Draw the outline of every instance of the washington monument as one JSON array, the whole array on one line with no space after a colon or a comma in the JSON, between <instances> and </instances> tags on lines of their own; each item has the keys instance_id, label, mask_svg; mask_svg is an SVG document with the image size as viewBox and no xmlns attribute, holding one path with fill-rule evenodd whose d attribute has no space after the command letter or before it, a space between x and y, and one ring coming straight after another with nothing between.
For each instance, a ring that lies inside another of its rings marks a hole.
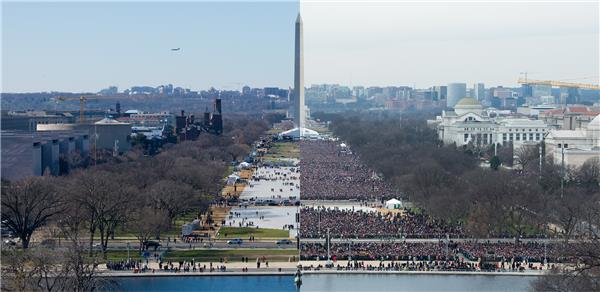
<instances>
[{"instance_id":1,"label":"washington monument","mask_svg":"<svg viewBox=\"0 0 600 292\"><path fill-rule=\"evenodd\" d=\"M298 14L295 24L295 57L294 80L294 96L295 100L294 107L294 124L302 133L302 130L305 126L305 107L304 84L304 75L303 44L303 25L301 16Z\"/></svg>"},{"instance_id":2,"label":"washington monument","mask_svg":"<svg viewBox=\"0 0 600 292\"><path fill-rule=\"evenodd\" d=\"M306 112L304 90L304 69L303 34L303 23L300 14L298 14L295 24L295 54L294 77L294 86L293 95L294 101L292 105L293 109L293 114L294 128L290 130L281 133L278 135L289 137L295 139L315 138L319 137L318 132L306 128Z\"/></svg>"}]
</instances>

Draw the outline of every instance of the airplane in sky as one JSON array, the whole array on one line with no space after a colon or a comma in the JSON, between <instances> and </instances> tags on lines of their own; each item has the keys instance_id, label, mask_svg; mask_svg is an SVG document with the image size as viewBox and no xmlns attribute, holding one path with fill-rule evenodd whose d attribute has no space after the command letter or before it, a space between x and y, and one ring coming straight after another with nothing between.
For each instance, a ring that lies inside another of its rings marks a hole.
<instances>
[{"instance_id":1,"label":"airplane in sky","mask_svg":"<svg viewBox=\"0 0 600 292\"><path fill-rule=\"evenodd\" d=\"M181 48L172 48L171 51L180 51Z\"/></svg>"}]
</instances>

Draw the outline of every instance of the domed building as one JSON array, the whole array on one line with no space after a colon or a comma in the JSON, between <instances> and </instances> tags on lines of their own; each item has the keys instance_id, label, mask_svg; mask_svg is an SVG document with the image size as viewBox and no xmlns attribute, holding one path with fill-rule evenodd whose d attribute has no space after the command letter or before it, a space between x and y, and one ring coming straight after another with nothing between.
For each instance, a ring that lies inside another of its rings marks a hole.
<instances>
[{"instance_id":1,"label":"domed building","mask_svg":"<svg viewBox=\"0 0 600 292\"><path fill-rule=\"evenodd\" d=\"M455 144L459 146L471 144L475 146L484 146L496 143L502 144L511 143L515 146L520 146L524 144L536 144L543 140L545 135L549 128L543 121L523 118L494 116L490 115L477 100L473 98L466 97L459 100L453 110L443 111L441 116L439 116L433 121L428 122L437 128L439 139L446 144Z\"/></svg>"},{"instance_id":2,"label":"domed building","mask_svg":"<svg viewBox=\"0 0 600 292\"><path fill-rule=\"evenodd\" d=\"M586 127L573 130L551 130L546 138L546 153L553 156L556 163L561 163L564 157L565 164L573 166L580 166L588 160L592 158L600 158L600 115L598 115L588 123Z\"/></svg>"},{"instance_id":3,"label":"domed building","mask_svg":"<svg viewBox=\"0 0 600 292\"><path fill-rule=\"evenodd\" d=\"M474 113L480 115L482 115L483 110L483 106L479 103L479 101L473 98L463 98L455 105L454 110L457 115L461 115L469 113Z\"/></svg>"}]
</instances>

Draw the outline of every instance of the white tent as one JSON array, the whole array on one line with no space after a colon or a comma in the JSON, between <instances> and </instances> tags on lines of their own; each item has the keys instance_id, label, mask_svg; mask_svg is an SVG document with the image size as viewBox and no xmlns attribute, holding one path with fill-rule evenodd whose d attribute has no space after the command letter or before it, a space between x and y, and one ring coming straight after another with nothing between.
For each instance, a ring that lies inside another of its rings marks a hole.
<instances>
[{"instance_id":1,"label":"white tent","mask_svg":"<svg viewBox=\"0 0 600 292\"><path fill-rule=\"evenodd\" d=\"M390 209L401 209L403 206L402 202L399 200L395 199L391 199L385 202L385 208Z\"/></svg>"},{"instance_id":2,"label":"white tent","mask_svg":"<svg viewBox=\"0 0 600 292\"><path fill-rule=\"evenodd\" d=\"M244 162L240 163L237 167L237 169L241 170L242 169L247 169L251 167L251 164L247 162Z\"/></svg>"},{"instance_id":3,"label":"white tent","mask_svg":"<svg viewBox=\"0 0 600 292\"><path fill-rule=\"evenodd\" d=\"M229 185L233 185L241 178L238 175L232 174L227 177L227 184Z\"/></svg>"},{"instance_id":4,"label":"white tent","mask_svg":"<svg viewBox=\"0 0 600 292\"><path fill-rule=\"evenodd\" d=\"M283 132L278 135L281 138L302 139L308 138L309 139L315 139L319 138L320 135L316 131L306 128L293 128L293 129Z\"/></svg>"}]
</instances>

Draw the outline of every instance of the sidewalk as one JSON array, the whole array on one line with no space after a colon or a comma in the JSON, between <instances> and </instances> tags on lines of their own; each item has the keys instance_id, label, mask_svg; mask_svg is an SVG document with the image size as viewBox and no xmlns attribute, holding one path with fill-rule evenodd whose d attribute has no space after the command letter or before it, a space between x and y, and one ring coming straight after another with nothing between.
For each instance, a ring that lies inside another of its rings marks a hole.
<instances>
[{"instance_id":1,"label":"sidewalk","mask_svg":"<svg viewBox=\"0 0 600 292\"><path fill-rule=\"evenodd\" d=\"M523 271L513 271L509 270L495 271L467 271L451 270L447 271L439 270L370 270L366 269L344 270L338 270L336 267L332 268L316 268L320 265L324 267L325 261L278 262L269 262L268 269L262 261L261 268L257 268L256 261L251 260L247 263L243 262L232 262L228 263L212 262L214 270L210 272L210 262L197 262L196 265L205 268L204 272L196 271L181 271L159 270L157 262L149 262L147 266L149 270L144 272L134 272L133 270L109 271L102 265L100 270L104 276L114 276L118 277L127 276L206 276L214 275L215 276L222 275L273 275L277 274L290 275L294 274L299 264L306 268L312 265L314 269L308 270L303 270L303 274L426 274L449 275L494 275L517 276L537 276L545 274L549 270L543 269L527 269ZM380 261L360 261L366 266L370 265L374 267L379 266ZM344 268L347 262L337 261L334 265L340 264ZM394 261L394 263L406 263L409 261ZM218 268L222 266L226 266L225 272ZM179 263L172 262L174 267L179 267ZM383 261L385 266L393 261ZM248 271L243 271L244 267Z\"/></svg>"}]
</instances>

